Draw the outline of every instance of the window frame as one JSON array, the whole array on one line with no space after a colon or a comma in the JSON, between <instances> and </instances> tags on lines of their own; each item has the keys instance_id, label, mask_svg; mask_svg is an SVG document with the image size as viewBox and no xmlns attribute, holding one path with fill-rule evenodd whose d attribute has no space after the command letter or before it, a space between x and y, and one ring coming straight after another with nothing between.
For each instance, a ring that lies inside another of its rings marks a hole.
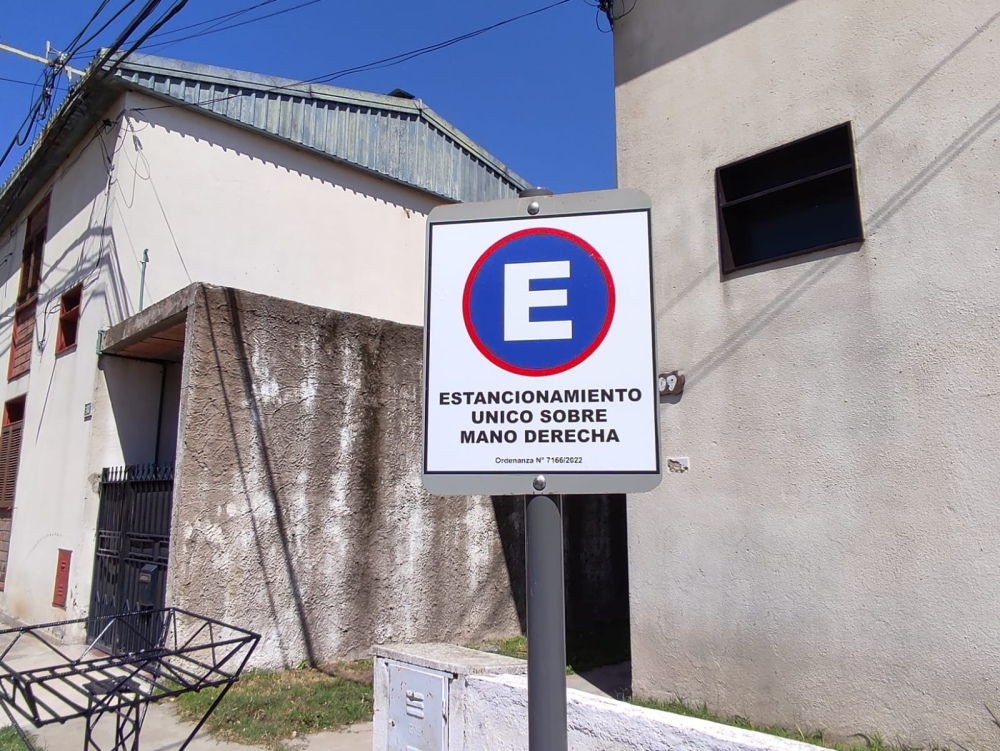
<instances>
[{"instance_id":1,"label":"window frame","mask_svg":"<svg viewBox=\"0 0 1000 751\"><path fill-rule=\"evenodd\" d=\"M75 350L78 342L79 324L83 300L83 283L72 287L60 297L59 315L57 324L56 353L58 355ZM72 331L72 341L67 342L67 330L71 325ZM75 297L75 305L68 307L67 302L73 302Z\"/></svg>"},{"instance_id":2,"label":"window frame","mask_svg":"<svg viewBox=\"0 0 1000 751\"><path fill-rule=\"evenodd\" d=\"M724 277L740 272L784 260L864 241L865 237L863 219L861 215L860 192L856 145L852 121L847 121L715 168L716 207L719 244L719 256L721 272ZM849 172L851 177L850 195L853 201L854 215L858 232L847 239L841 239L742 264L735 264L730 237L730 229L726 220L726 210L736 206L765 200L780 192L826 180L838 174ZM830 135L839 130L846 130L849 158L846 163L802 177L790 180L750 194L727 200L725 192L723 173L757 160L764 160L783 150L799 147L811 140Z\"/></svg>"},{"instance_id":3,"label":"window frame","mask_svg":"<svg viewBox=\"0 0 1000 751\"><path fill-rule=\"evenodd\" d=\"M36 301L40 287L44 254L44 247L47 241L49 212L50 204L49 196L46 196L28 217L24 242L22 250L21 273L18 286L17 307Z\"/></svg>"}]
</instances>

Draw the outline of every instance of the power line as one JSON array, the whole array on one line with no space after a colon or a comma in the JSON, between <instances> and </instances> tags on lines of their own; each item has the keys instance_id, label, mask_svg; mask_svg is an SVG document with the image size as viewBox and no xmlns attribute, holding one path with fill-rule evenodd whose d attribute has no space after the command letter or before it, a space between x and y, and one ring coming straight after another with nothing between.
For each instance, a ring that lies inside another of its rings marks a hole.
<instances>
[{"instance_id":1,"label":"power line","mask_svg":"<svg viewBox=\"0 0 1000 751\"><path fill-rule=\"evenodd\" d=\"M31 135L33 123L37 120L44 107L47 114L52 92L51 85L52 77L57 75L69 62L69 56L65 54L60 61L45 71L45 82L41 93L30 107L28 115L16 132L10 143L0 157L0 166L2 166L14 148L25 144ZM110 58L152 13L162 0L147 0L146 4L118 36L98 64L98 69L102 68ZM163 19L160 25L170 19L188 0L179 0L180 7L175 6L173 12ZM22 132L28 125L28 133L22 137ZM107 72L108 76L113 72L114 66ZM150 32L148 31L139 42L144 40ZM75 89L69 96L73 96L79 90ZM124 7L130 5L133 0L129 0ZM78 36L82 36L87 26Z\"/></svg>"},{"instance_id":2,"label":"power line","mask_svg":"<svg viewBox=\"0 0 1000 751\"><path fill-rule=\"evenodd\" d=\"M264 0L255 5L201 21L172 29L168 32L164 32L153 36L161 36L195 28L219 21L224 21L232 19L253 11L261 7L278 2L278 0Z\"/></svg>"},{"instance_id":3,"label":"power line","mask_svg":"<svg viewBox=\"0 0 1000 751\"><path fill-rule=\"evenodd\" d=\"M438 43L419 48L361 65L327 74L294 83L292 87L306 84L328 82L344 76L359 72L396 65L426 54L446 48L496 29L569 3L572 0L557 0L557 1L538 9L524 13ZM242 96L241 92L196 103L195 106L202 107ZM155 106L135 109L136 113L186 105L171 103ZM265 91L287 90L291 87L281 85L264 89Z\"/></svg>"},{"instance_id":4,"label":"power line","mask_svg":"<svg viewBox=\"0 0 1000 751\"><path fill-rule=\"evenodd\" d=\"M519 15L441 42L351 68L341 70L313 80L310 82L330 82L344 76L376 69L390 67L451 46L521 20L547 11L570 2L572 0L559 0L551 4Z\"/></svg>"},{"instance_id":5,"label":"power line","mask_svg":"<svg viewBox=\"0 0 1000 751\"><path fill-rule=\"evenodd\" d=\"M313 5L323 0L308 0L306 2L270 13L265 15L242 21L238 23L207 29L198 33L182 37L177 39L169 40L152 45L148 49L156 49L165 48L179 43L185 41L237 28L281 15ZM274 0L267 0L270 2Z\"/></svg>"},{"instance_id":6,"label":"power line","mask_svg":"<svg viewBox=\"0 0 1000 751\"><path fill-rule=\"evenodd\" d=\"M254 5L214 17L201 21L154 34L149 38L153 39L175 34L179 32L211 24L216 26L244 15L265 6L280 0L263 0ZM162 44L172 43L176 41L183 41L183 39L176 40L164 40ZM84 51L84 54L93 54L97 52L96 48L95 50Z\"/></svg>"},{"instance_id":7,"label":"power line","mask_svg":"<svg viewBox=\"0 0 1000 751\"><path fill-rule=\"evenodd\" d=\"M148 19L162 0L148 0L139 12L119 35L115 39L102 57L95 65L96 72L100 72L111 58L144 21Z\"/></svg>"},{"instance_id":8,"label":"power line","mask_svg":"<svg viewBox=\"0 0 1000 751\"><path fill-rule=\"evenodd\" d=\"M15 79L10 78L0 77L0 81L10 83L14 83L26 85L34 87L38 85L37 82L32 82Z\"/></svg>"},{"instance_id":9,"label":"power line","mask_svg":"<svg viewBox=\"0 0 1000 751\"><path fill-rule=\"evenodd\" d=\"M67 53L74 48L74 47L93 22L94 23L110 2L110 0L103 0L96 10L90 18L73 39L66 47Z\"/></svg>"},{"instance_id":10,"label":"power line","mask_svg":"<svg viewBox=\"0 0 1000 751\"><path fill-rule=\"evenodd\" d=\"M132 5L134 4L135 0L127 0L123 6L96 31L84 41L79 44L77 50L71 50L71 55L81 54L81 49L91 42L106 29ZM95 54L100 50L93 50L82 54Z\"/></svg>"},{"instance_id":11,"label":"power line","mask_svg":"<svg viewBox=\"0 0 1000 751\"><path fill-rule=\"evenodd\" d=\"M15 146L20 146L27 142L27 136L22 140L21 134L25 127L33 123L42 107L43 97L39 96L31 107L27 116L17 130L13 138L0 158L0 167L3 164ZM29 137L31 131L29 127Z\"/></svg>"},{"instance_id":12,"label":"power line","mask_svg":"<svg viewBox=\"0 0 1000 751\"><path fill-rule=\"evenodd\" d=\"M113 65L104 73L104 78L113 75L116 69L144 43L151 35L155 33L180 12L186 5L189 0L177 0L160 18L149 27L146 31L127 51L120 55ZM105 56L105 60L109 59L110 54ZM101 64L103 67L104 61Z\"/></svg>"}]
</instances>

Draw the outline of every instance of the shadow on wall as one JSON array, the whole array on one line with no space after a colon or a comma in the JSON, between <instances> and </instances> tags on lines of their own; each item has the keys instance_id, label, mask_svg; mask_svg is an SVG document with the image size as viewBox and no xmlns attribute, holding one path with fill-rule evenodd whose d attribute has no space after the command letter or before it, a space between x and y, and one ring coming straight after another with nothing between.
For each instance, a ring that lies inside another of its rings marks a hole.
<instances>
[{"instance_id":1,"label":"shadow on wall","mask_svg":"<svg viewBox=\"0 0 1000 751\"><path fill-rule=\"evenodd\" d=\"M47 238L51 240L70 223L85 212L89 215L87 228L94 228L104 224L104 208L111 183L111 167L104 154L113 154L121 134L121 123L117 121L108 127L100 121L90 132L94 134L74 159L63 164L56 182L58 186L54 191L49 213ZM46 259L46 267L50 266L50 260ZM99 200L103 193L105 201Z\"/></svg>"},{"instance_id":2,"label":"shadow on wall","mask_svg":"<svg viewBox=\"0 0 1000 751\"><path fill-rule=\"evenodd\" d=\"M161 417L161 385L163 366L150 362L103 356L98 366L104 375L125 465L157 463L158 433Z\"/></svg>"},{"instance_id":3,"label":"shadow on wall","mask_svg":"<svg viewBox=\"0 0 1000 751\"><path fill-rule=\"evenodd\" d=\"M271 448L262 428L263 423L245 346L243 323L235 290L225 291L231 337L242 383L241 400L250 413L258 451L258 458L263 470L263 479L272 508L261 511L265 517L270 517L276 528L281 557L294 608L295 619L308 664L313 667L319 664L310 622L307 617L285 517L286 512L281 503ZM264 554L268 544L261 529L257 513L251 510L249 520L253 530L254 542L260 567L266 570L267 565ZM270 577L265 584L272 623L279 621L279 609ZM235 453L240 478L244 484L243 493L249 496L251 491L247 485L248 468L238 447ZM223 390L234 445L239 446L237 426L233 420L234 410L227 392ZM220 351L219 344L215 339L213 326L213 351L218 358Z\"/></svg>"},{"instance_id":4,"label":"shadow on wall","mask_svg":"<svg viewBox=\"0 0 1000 751\"><path fill-rule=\"evenodd\" d=\"M592 665L622 661L629 658L629 596L627 510L625 495L564 495L563 516L565 605L568 661L578 669ZM524 500L522 496L494 496L493 506L506 564L510 587L516 606L522 632L526 632L526 590Z\"/></svg>"},{"instance_id":5,"label":"shadow on wall","mask_svg":"<svg viewBox=\"0 0 1000 751\"><path fill-rule=\"evenodd\" d=\"M625 54L626 45L615 43L616 85L620 85L706 45L789 4L795 0L716 0L709 2L702 0L672 0L668 2L638 2L636 9L616 22L616 42L623 36L631 41L627 49L643 51L641 57L634 51L630 56ZM656 21L651 23L651 14L656 14Z\"/></svg>"}]
</instances>

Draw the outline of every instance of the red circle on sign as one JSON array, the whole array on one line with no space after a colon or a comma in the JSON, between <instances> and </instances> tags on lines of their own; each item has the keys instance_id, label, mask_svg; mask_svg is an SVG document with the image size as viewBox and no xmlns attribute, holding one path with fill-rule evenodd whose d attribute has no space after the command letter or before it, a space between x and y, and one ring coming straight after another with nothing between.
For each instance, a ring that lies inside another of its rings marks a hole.
<instances>
[{"instance_id":1,"label":"red circle on sign","mask_svg":"<svg viewBox=\"0 0 1000 751\"><path fill-rule=\"evenodd\" d=\"M604 340L609 330L614 317L616 302L614 282L607 264L595 248L578 236L563 230L552 228L532 228L518 231L503 237L488 248L479 258L470 272L464 289L462 305L465 325L471 340L481 354L494 364L502 369L515 374L536 377L553 375L570 370L586 360L597 350ZM607 291L607 310L602 327L589 346L582 352L571 360L551 368L531 369L518 366L501 359L482 341L472 321L471 314L471 301L472 289L477 276L482 267L493 254L511 242L529 235L546 235L558 237L569 241L591 256L604 278Z\"/></svg>"}]
</instances>

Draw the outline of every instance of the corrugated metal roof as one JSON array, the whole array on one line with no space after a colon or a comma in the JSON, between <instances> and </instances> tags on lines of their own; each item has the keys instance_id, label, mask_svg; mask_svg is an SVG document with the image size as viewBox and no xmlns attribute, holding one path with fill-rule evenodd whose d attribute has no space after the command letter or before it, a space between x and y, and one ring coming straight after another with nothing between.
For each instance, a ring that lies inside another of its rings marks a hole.
<instances>
[{"instance_id":1,"label":"corrugated metal roof","mask_svg":"<svg viewBox=\"0 0 1000 751\"><path fill-rule=\"evenodd\" d=\"M528 183L418 100L379 95L320 84L311 84L150 56L139 56L122 63L116 74L131 88L152 94L163 100L201 109L220 118L455 201L479 201L515 197Z\"/></svg>"},{"instance_id":2,"label":"corrugated metal roof","mask_svg":"<svg viewBox=\"0 0 1000 751\"><path fill-rule=\"evenodd\" d=\"M307 83L154 56L136 55L120 63L112 76L93 67L69 94L0 190L0 230L16 217L125 88L163 99L165 105L183 106L306 149L452 201L464 202L512 198L530 184L420 101L318 84Z\"/></svg>"}]
</instances>

